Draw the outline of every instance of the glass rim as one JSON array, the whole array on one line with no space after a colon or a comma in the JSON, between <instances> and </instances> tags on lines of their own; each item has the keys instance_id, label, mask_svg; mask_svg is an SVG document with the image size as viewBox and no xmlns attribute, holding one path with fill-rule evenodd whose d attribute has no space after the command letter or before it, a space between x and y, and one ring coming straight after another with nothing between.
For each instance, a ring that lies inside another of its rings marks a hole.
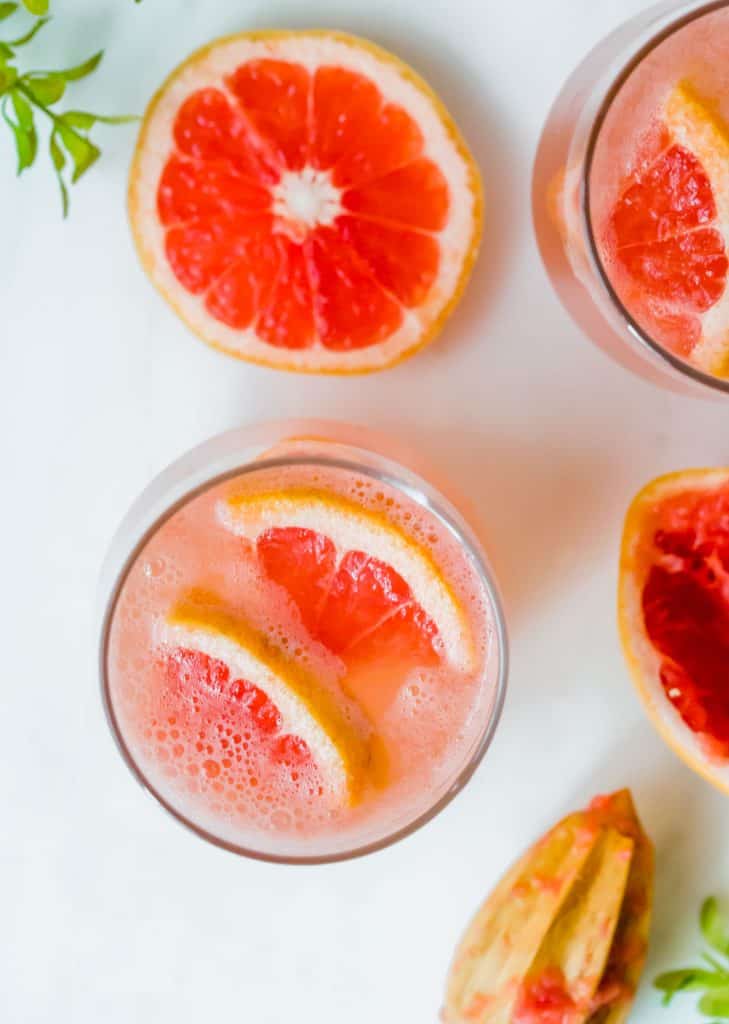
<instances>
[{"instance_id":1,"label":"glass rim","mask_svg":"<svg viewBox=\"0 0 729 1024\"><path fill-rule=\"evenodd\" d=\"M204 840L239 856L264 862L293 865L320 865L355 859L388 847L416 832L436 816L462 791L477 769L491 744L502 713L506 694L509 663L508 640L504 610L496 581L482 552L480 544L466 521L461 525L427 493L392 474L339 457L318 454L310 456L280 456L262 459L218 472L211 477L188 488L149 523L115 572L105 599L100 631L99 650L99 672L102 702L107 723L118 751L137 782L177 822ZM262 470L289 467L298 465L312 465L355 472L400 490L435 516L463 548L477 572L491 607L498 658L498 671L494 693L485 726L470 757L437 801L407 824L376 840L338 852L316 855L293 855L269 853L249 848L216 835L196 823L175 807L150 781L132 754L120 728L110 692L108 663L111 629L121 592L135 563L146 545L161 527L189 502L208 490L230 479ZM416 472L403 467L410 475L433 489L441 502L452 504ZM401 465L387 456L370 452L389 463Z\"/></svg>"},{"instance_id":2,"label":"glass rim","mask_svg":"<svg viewBox=\"0 0 729 1024\"><path fill-rule=\"evenodd\" d=\"M658 343L640 326L621 300L610 279L602 259L593 228L591 212L591 192L590 179L596 150L604 123L619 92L642 61L668 38L697 19L729 6L729 0L708 0L679 15L661 28L633 53L607 86L590 129L581 171L579 203L583 229L587 242L587 250L591 265L604 291L632 337L673 369L697 383L723 394L729 394L729 380L724 380L693 366Z\"/></svg>"}]
</instances>

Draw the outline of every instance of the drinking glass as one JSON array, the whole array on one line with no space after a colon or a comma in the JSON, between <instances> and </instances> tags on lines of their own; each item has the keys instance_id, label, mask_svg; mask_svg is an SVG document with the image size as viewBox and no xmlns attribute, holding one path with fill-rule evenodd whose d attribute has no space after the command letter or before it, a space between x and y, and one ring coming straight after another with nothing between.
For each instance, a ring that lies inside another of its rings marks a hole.
<instances>
[{"instance_id":1,"label":"drinking glass","mask_svg":"<svg viewBox=\"0 0 729 1024\"><path fill-rule=\"evenodd\" d=\"M686 45L680 61L693 68L703 59L696 29L717 28L729 41L729 14L726 1L702 3L671 0L650 7L616 29L593 48L565 82L550 111L539 142L532 178L532 205L535 230L544 265L562 303L586 335L623 366L670 390L706 397L729 393L729 381L705 372L659 342L639 322L622 301L608 275L597 238L595 211L603 184L604 169L612 154L604 148L614 145L621 118L630 111L625 92L641 71L648 76L654 66L670 74L670 54ZM715 19L710 23L698 23L704 18Z\"/></svg>"},{"instance_id":2,"label":"drinking glass","mask_svg":"<svg viewBox=\"0 0 729 1024\"><path fill-rule=\"evenodd\" d=\"M470 779L492 740L504 699L508 662L506 628L496 582L476 533L453 503L423 477L390 456L392 444L368 431L328 421L281 421L233 430L207 441L181 457L150 483L128 512L114 538L102 574L100 602L100 675L103 702L109 726L119 751L135 778L172 816L203 838L236 853L265 860L292 863L322 863L362 855L390 844L416 830L443 809ZM111 654L115 624L125 586L135 566L149 567L144 554L162 527L173 521L176 513L212 488L233 480L237 483L302 469L307 472L353 474L361 481L412 502L460 552L482 592L485 611L483 645L486 655L479 669L478 695L455 758L439 776L429 781L415 799L406 800L385 819L310 836L256 831L247 834L230 821L203 819L136 751L121 713Z\"/></svg>"}]
</instances>

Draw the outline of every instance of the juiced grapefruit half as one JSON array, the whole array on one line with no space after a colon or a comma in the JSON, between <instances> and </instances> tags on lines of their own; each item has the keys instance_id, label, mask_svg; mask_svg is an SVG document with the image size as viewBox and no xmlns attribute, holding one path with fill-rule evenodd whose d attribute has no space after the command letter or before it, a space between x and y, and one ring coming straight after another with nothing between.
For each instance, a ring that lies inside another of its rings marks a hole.
<instances>
[{"instance_id":1,"label":"juiced grapefruit half","mask_svg":"<svg viewBox=\"0 0 729 1024\"><path fill-rule=\"evenodd\" d=\"M698 97L690 85L682 82L668 94L659 123L647 138L635 171L613 209L609 224L610 246L615 256L617 289L640 325L656 340L706 373L729 378L729 292L727 285L729 234L729 129L709 105Z\"/></svg>"},{"instance_id":2,"label":"juiced grapefruit half","mask_svg":"<svg viewBox=\"0 0 729 1024\"><path fill-rule=\"evenodd\" d=\"M276 492L235 494L219 506L219 516L227 528L252 542L265 574L287 591L311 636L347 662L376 661L431 666L444 658L459 671L472 671L476 658L472 632L465 609L427 548L385 515L329 491L305 487L292 487Z\"/></svg>"},{"instance_id":3,"label":"juiced grapefruit half","mask_svg":"<svg viewBox=\"0 0 729 1024\"><path fill-rule=\"evenodd\" d=\"M310 782L340 806L355 802L372 767L370 739L336 698L306 667L286 657L276 646L211 593L193 590L180 599L157 630L156 641L163 661L171 698L179 697L177 704L171 704L178 716L189 709L201 720L220 717L219 703L225 704L229 719L245 739L246 750L254 746L257 761L268 773L286 769L298 776L307 775ZM227 765L205 759L202 770L213 779L225 774ZM228 758L235 758L235 743L230 740Z\"/></svg>"},{"instance_id":4,"label":"juiced grapefruit half","mask_svg":"<svg viewBox=\"0 0 729 1024\"><path fill-rule=\"evenodd\" d=\"M131 169L129 203L132 229L144 267L165 298L203 341L236 356L273 367L312 372L350 373L381 369L414 352L434 337L459 298L474 260L481 232L482 204L479 172L447 111L429 88L407 65L367 41L327 31L247 33L218 41L194 54L170 76L147 110Z\"/></svg>"},{"instance_id":5,"label":"juiced grapefruit half","mask_svg":"<svg viewBox=\"0 0 729 1024\"><path fill-rule=\"evenodd\" d=\"M702 776L729 793L729 469L696 469L669 474L648 484L633 501L626 518L620 562L619 619L623 648L643 702L665 740Z\"/></svg>"}]
</instances>

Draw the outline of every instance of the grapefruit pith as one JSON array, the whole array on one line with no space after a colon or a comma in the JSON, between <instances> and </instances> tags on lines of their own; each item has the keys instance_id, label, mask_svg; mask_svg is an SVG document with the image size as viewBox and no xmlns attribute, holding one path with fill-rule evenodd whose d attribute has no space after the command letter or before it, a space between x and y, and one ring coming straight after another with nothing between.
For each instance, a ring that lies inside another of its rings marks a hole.
<instances>
[{"instance_id":1,"label":"grapefruit pith","mask_svg":"<svg viewBox=\"0 0 729 1024\"><path fill-rule=\"evenodd\" d=\"M648 484L633 501L626 518L620 562L619 617L623 648L645 706L664 738L693 768L714 784L729 792L729 469L694 469L667 475Z\"/></svg>"},{"instance_id":2,"label":"grapefruit pith","mask_svg":"<svg viewBox=\"0 0 729 1024\"><path fill-rule=\"evenodd\" d=\"M274 367L311 372L349 373L381 369L412 353L434 337L462 291L476 254L481 228L481 189L478 171L449 115L426 84L398 59L363 40L331 32L254 32L216 41L176 69L149 106L131 169L129 203L133 231L144 267L167 301L202 339L232 355Z\"/></svg>"},{"instance_id":3,"label":"grapefruit pith","mask_svg":"<svg viewBox=\"0 0 729 1024\"><path fill-rule=\"evenodd\" d=\"M636 167L612 211L608 229L608 251L612 253L613 280L624 303L638 322L654 339L702 371L721 377L729 377L729 291L727 287L729 232L729 129L688 83L680 83L669 92L658 122L647 135Z\"/></svg>"},{"instance_id":4,"label":"grapefruit pith","mask_svg":"<svg viewBox=\"0 0 729 1024\"><path fill-rule=\"evenodd\" d=\"M335 806L354 803L372 767L370 745L373 740L340 702L309 670L291 660L211 593L193 590L179 599L157 631L156 639L168 685L168 698L178 717L189 714L202 724L207 717L220 718L219 703L225 705L238 732L239 752L231 738L228 754L230 760L245 750L256 757L267 780L287 770L297 780L304 777L313 791L328 795ZM202 770L214 780L234 766L206 760Z\"/></svg>"}]
</instances>

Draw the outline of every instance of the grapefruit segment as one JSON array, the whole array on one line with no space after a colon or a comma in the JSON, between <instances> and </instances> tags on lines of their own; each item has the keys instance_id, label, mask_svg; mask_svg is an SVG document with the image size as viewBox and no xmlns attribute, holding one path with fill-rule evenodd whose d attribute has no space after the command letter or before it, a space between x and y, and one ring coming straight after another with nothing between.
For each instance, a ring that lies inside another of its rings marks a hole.
<instances>
[{"instance_id":1,"label":"grapefruit segment","mask_svg":"<svg viewBox=\"0 0 729 1024\"><path fill-rule=\"evenodd\" d=\"M290 349L305 349L311 344L315 331L311 298L310 279L305 255L300 247L285 239L280 239L278 270L270 288L260 306L261 311L257 323L258 335L270 345Z\"/></svg>"},{"instance_id":2,"label":"grapefruit segment","mask_svg":"<svg viewBox=\"0 0 729 1024\"><path fill-rule=\"evenodd\" d=\"M621 557L619 611L623 647L643 701L664 738L697 772L729 792L729 688L726 681L729 662L729 470L690 470L662 477L649 484L633 501L626 520Z\"/></svg>"},{"instance_id":3,"label":"grapefruit segment","mask_svg":"<svg viewBox=\"0 0 729 1024\"><path fill-rule=\"evenodd\" d=\"M282 491L233 495L218 507L221 520L227 528L252 542L266 574L289 593L311 635L349 663L376 656L380 662L404 661L412 665L435 665L442 656L459 671L472 671L476 661L474 642L466 612L429 551L386 516L331 492L302 487L292 487Z\"/></svg>"},{"instance_id":4,"label":"grapefruit segment","mask_svg":"<svg viewBox=\"0 0 729 1024\"><path fill-rule=\"evenodd\" d=\"M370 743L328 689L303 666L288 659L277 647L211 593L193 589L173 607L155 637L163 656L168 683L189 701L226 700L234 706L241 728L253 728L252 743L265 744L271 763L293 762L316 769L322 786L337 805L355 802L370 769Z\"/></svg>"},{"instance_id":5,"label":"grapefruit segment","mask_svg":"<svg viewBox=\"0 0 729 1024\"><path fill-rule=\"evenodd\" d=\"M268 190L237 173L233 169L207 162L199 167L192 161L179 156L170 160L164 170L158 192L158 211L161 223L167 227L179 222L185 223L198 219L205 220L215 215L223 215L228 211L260 212L271 206L271 196Z\"/></svg>"},{"instance_id":6,"label":"grapefruit segment","mask_svg":"<svg viewBox=\"0 0 729 1024\"><path fill-rule=\"evenodd\" d=\"M481 229L481 194L479 174L452 121L427 86L399 61L366 42L329 32L274 32L243 35L215 42L174 72L150 106L142 128L130 176L129 204L132 228L145 269L169 302L203 339L231 354L272 366L314 372L360 372L384 368L422 346L435 335L458 298L474 260Z\"/></svg>"},{"instance_id":7,"label":"grapefruit segment","mask_svg":"<svg viewBox=\"0 0 729 1024\"><path fill-rule=\"evenodd\" d=\"M388 174L358 188L353 188L343 194L342 204L350 212L396 224L402 224L428 231L436 232L444 227L447 222L450 199L447 183L436 165L431 160L419 159L392 171Z\"/></svg>"},{"instance_id":8,"label":"grapefruit segment","mask_svg":"<svg viewBox=\"0 0 729 1024\"><path fill-rule=\"evenodd\" d=\"M361 261L367 266L372 276L380 282L384 290L392 295L405 307L416 307L424 300L437 275L439 254L437 243L426 234L396 226L370 223L361 218L343 216L338 219L337 228L342 246L356 252Z\"/></svg>"},{"instance_id":9,"label":"grapefruit segment","mask_svg":"<svg viewBox=\"0 0 729 1024\"><path fill-rule=\"evenodd\" d=\"M193 160L190 167L205 175L205 169L218 165L262 185L272 186L280 179L278 169L257 143L241 113L236 110L221 88L204 88L193 93L182 103L172 126L173 139L176 152ZM227 198L227 192L219 190L220 199Z\"/></svg>"},{"instance_id":10,"label":"grapefruit segment","mask_svg":"<svg viewBox=\"0 0 729 1024\"><path fill-rule=\"evenodd\" d=\"M328 349L345 351L370 346L373 338L377 341L384 340L402 323L402 311L398 303L389 296L367 264L359 258L356 251L333 229L318 228L312 240L309 253L311 276L314 292L314 312L320 336Z\"/></svg>"},{"instance_id":11,"label":"grapefruit segment","mask_svg":"<svg viewBox=\"0 0 729 1024\"><path fill-rule=\"evenodd\" d=\"M299 171L306 163L309 153L308 131L309 75L303 66L289 62L259 58L242 65L226 78L226 85L235 96L246 119L255 129L255 137L276 167Z\"/></svg>"},{"instance_id":12,"label":"grapefruit segment","mask_svg":"<svg viewBox=\"0 0 729 1024\"><path fill-rule=\"evenodd\" d=\"M400 106L384 102L376 83L361 74L334 65L318 68L313 81L312 155L314 166L322 170L331 168L333 184L342 189L358 186L383 176L398 167L407 165L419 157L423 150L423 134L415 120Z\"/></svg>"},{"instance_id":13,"label":"grapefruit segment","mask_svg":"<svg viewBox=\"0 0 729 1024\"><path fill-rule=\"evenodd\" d=\"M649 133L638 167L612 210L609 229L618 271L617 289L637 320L656 340L704 371L718 376L729 376L729 294L727 288L729 229L729 131L712 109L696 95L689 83L682 83L672 89L664 104L660 128Z\"/></svg>"}]
</instances>

